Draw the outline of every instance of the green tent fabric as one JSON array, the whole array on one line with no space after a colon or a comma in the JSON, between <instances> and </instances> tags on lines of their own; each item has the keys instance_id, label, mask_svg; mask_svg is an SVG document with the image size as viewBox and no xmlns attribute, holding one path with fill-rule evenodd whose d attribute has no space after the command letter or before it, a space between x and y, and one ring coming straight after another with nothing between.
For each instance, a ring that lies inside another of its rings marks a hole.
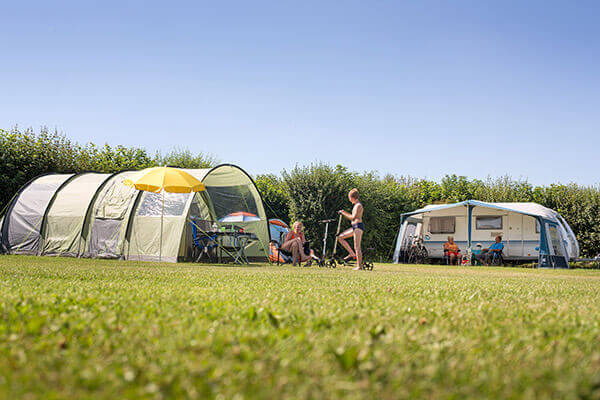
<instances>
[{"instance_id":1,"label":"green tent fabric","mask_svg":"<svg viewBox=\"0 0 600 400\"><path fill-rule=\"evenodd\" d=\"M253 180L241 169L233 165L223 165L210 170L185 170L205 184L207 196L210 200L213 209L214 217L218 220L233 212L244 211L252 213L258 216L261 221L234 223L248 232L254 233L260 239L246 249L246 254L252 259L259 259L268 258L268 248L270 237L267 218L262 199ZM196 171L204 171L204 176Z\"/></svg>"},{"instance_id":2,"label":"green tent fabric","mask_svg":"<svg viewBox=\"0 0 600 400\"><path fill-rule=\"evenodd\" d=\"M112 175L92 173L73 175L51 174L33 181L20 191L26 195L17 196L0 221L2 248L9 253L20 253L25 243L28 254L58 255L64 256L114 258L147 261L166 261L173 262L190 260L192 255L191 218L220 226L219 219L231 213L242 211L256 214L259 220L234 224L256 235L259 240L248 247L245 252L251 260L268 260L269 228L262 200L254 182L248 174L235 165L223 164L211 169L192 169L184 170L206 184L206 191L188 194L140 192L122 183L136 171L128 171ZM24 215L23 211L37 206L36 216ZM43 187L43 196L26 194L37 193L36 188ZM164 211L162 233L160 224L164 196ZM38 241L28 240L32 234ZM8 223L23 220L27 223Z\"/></svg>"}]
</instances>

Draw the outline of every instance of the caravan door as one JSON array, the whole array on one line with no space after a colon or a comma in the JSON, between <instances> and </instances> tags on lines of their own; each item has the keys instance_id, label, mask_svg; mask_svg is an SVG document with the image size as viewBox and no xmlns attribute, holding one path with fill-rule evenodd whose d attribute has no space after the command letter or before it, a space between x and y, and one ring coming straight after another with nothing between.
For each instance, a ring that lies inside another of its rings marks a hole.
<instances>
[{"instance_id":1,"label":"caravan door","mask_svg":"<svg viewBox=\"0 0 600 400\"><path fill-rule=\"evenodd\" d=\"M514 213L510 213L504 217L507 223L506 236L506 246L507 248L505 254L510 257L519 257L523 256L523 215Z\"/></svg>"}]
</instances>

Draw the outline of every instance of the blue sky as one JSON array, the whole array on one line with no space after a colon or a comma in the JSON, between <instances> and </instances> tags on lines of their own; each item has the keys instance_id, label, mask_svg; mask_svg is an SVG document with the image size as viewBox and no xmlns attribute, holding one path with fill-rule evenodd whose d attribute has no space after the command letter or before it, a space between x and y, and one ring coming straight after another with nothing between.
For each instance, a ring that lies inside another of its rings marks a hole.
<instances>
[{"instance_id":1,"label":"blue sky","mask_svg":"<svg viewBox=\"0 0 600 400\"><path fill-rule=\"evenodd\" d=\"M507 174L539 184L558 182L599 183L598 154L600 141L600 1L349 1L197 2L99 1L19 1L0 4L0 128L50 126L78 141L141 146L165 152L175 147L212 153L223 161L237 163L252 173L275 172L316 161L345 165L352 169L438 179L448 172L480 178Z\"/></svg>"}]
</instances>

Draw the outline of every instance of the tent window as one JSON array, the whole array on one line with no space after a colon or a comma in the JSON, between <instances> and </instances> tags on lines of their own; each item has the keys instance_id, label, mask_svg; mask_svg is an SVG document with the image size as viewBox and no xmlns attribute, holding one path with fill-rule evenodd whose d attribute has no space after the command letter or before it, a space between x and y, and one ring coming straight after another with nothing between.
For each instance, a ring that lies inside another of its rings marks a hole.
<instances>
[{"instance_id":1,"label":"tent window","mask_svg":"<svg viewBox=\"0 0 600 400\"><path fill-rule=\"evenodd\" d=\"M433 234L438 234L455 233L455 217L431 217L429 224L429 232Z\"/></svg>"},{"instance_id":2,"label":"tent window","mask_svg":"<svg viewBox=\"0 0 600 400\"><path fill-rule=\"evenodd\" d=\"M251 191L249 185L238 185L236 186L206 186L206 190L208 193L212 202L217 219L220 219L232 213L241 211L251 213L258 216L258 208L252 192Z\"/></svg>"},{"instance_id":3,"label":"tent window","mask_svg":"<svg viewBox=\"0 0 600 400\"><path fill-rule=\"evenodd\" d=\"M476 216L476 229L481 230L501 230L503 225L502 224L502 216Z\"/></svg>"},{"instance_id":4,"label":"tent window","mask_svg":"<svg viewBox=\"0 0 600 400\"><path fill-rule=\"evenodd\" d=\"M109 187L103 191L101 199L98 203L99 205L96 210L95 215L96 218L112 219L123 219L135 197L138 192L136 189L123 185L122 178L111 182Z\"/></svg>"},{"instance_id":5,"label":"tent window","mask_svg":"<svg viewBox=\"0 0 600 400\"><path fill-rule=\"evenodd\" d=\"M534 221L536 222L535 225L535 233L540 233L540 224L538 220Z\"/></svg>"},{"instance_id":6,"label":"tent window","mask_svg":"<svg viewBox=\"0 0 600 400\"><path fill-rule=\"evenodd\" d=\"M163 209L163 193L158 193L146 192L144 195L143 200L137 211L137 215L144 216L161 216ZM187 193L174 193L164 192L164 216L179 216L183 214L187 200L191 196Z\"/></svg>"}]
</instances>

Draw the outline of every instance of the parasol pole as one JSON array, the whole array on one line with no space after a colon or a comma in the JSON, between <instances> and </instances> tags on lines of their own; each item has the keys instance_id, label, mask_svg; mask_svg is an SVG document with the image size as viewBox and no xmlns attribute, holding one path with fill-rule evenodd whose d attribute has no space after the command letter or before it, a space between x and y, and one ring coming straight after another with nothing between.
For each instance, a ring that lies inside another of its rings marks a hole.
<instances>
[{"instance_id":1,"label":"parasol pole","mask_svg":"<svg viewBox=\"0 0 600 400\"><path fill-rule=\"evenodd\" d=\"M161 216L160 235L160 239L159 244L160 242L159 253L159 262L163 261L162 260L162 243L163 229L164 209L164 189L163 187L162 194L162 201Z\"/></svg>"}]
</instances>

